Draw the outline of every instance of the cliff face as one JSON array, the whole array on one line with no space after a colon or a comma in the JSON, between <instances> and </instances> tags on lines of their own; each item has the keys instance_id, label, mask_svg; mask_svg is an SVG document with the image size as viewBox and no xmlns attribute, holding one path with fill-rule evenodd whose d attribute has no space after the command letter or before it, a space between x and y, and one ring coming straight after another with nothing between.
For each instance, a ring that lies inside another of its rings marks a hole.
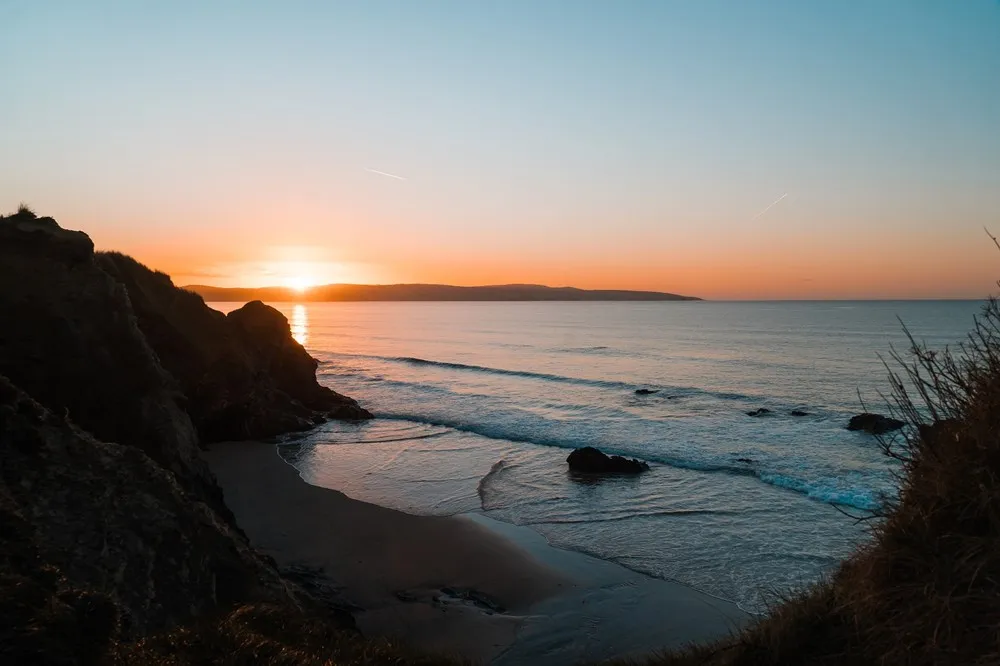
<instances>
[{"instance_id":1,"label":"cliff face","mask_svg":"<svg viewBox=\"0 0 1000 666\"><path fill-rule=\"evenodd\" d=\"M208 308L199 296L174 288L169 278L118 254L95 254L90 238L26 211L0 219L0 493L0 660L41 651L57 660L80 661L105 638L140 636L244 603L263 601L291 610L314 602L297 586L281 578L272 561L254 552L237 526L199 449L204 440L268 435L309 426L324 418L370 418L356 402L321 386L315 380L316 362L291 337L287 319L268 306L254 302L227 317Z\"/></svg>"},{"instance_id":2,"label":"cliff face","mask_svg":"<svg viewBox=\"0 0 1000 666\"><path fill-rule=\"evenodd\" d=\"M0 372L48 409L63 415L100 440L135 446L176 475L181 485L225 512L219 489L199 454L196 430L181 405L183 398L178 385L162 367L136 324L126 288L97 266L91 241L84 233L62 230L52 219L20 215L0 220L0 310L4 323L0 328Z\"/></svg>"},{"instance_id":3,"label":"cliff face","mask_svg":"<svg viewBox=\"0 0 1000 666\"><path fill-rule=\"evenodd\" d=\"M291 335L287 319L278 311L260 302L252 302L226 316L206 306L199 295L176 288L168 276L152 271L120 253L98 253L97 264L126 287L137 319L138 326L166 369L177 379L186 399L186 408L205 442L263 437L289 431L306 429L327 418L350 419L371 419L371 414L352 399L319 385L314 375L318 364Z\"/></svg>"},{"instance_id":4,"label":"cliff face","mask_svg":"<svg viewBox=\"0 0 1000 666\"><path fill-rule=\"evenodd\" d=\"M87 590L87 605L101 617L91 618L111 634L135 635L244 602L265 600L294 604L294 594L267 560L255 553L240 534L210 506L186 493L173 475L136 447L98 441L63 418L43 408L5 378L0 376L0 523L4 536L3 554L12 559L4 569L7 576L19 576L40 586L47 578L51 586Z\"/></svg>"}]
</instances>

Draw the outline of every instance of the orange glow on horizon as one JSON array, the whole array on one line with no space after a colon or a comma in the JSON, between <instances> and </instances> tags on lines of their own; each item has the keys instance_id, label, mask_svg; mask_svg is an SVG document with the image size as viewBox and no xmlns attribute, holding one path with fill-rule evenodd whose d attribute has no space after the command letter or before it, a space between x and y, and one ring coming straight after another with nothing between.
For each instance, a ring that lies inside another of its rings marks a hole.
<instances>
[{"instance_id":1,"label":"orange glow on horizon","mask_svg":"<svg viewBox=\"0 0 1000 666\"><path fill-rule=\"evenodd\" d=\"M625 289L663 291L717 300L794 299L981 298L996 292L996 279L1000 274L997 250L979 229L961 229L945 244L937 233L916 231L903 236L886 233L836 233L832 224L780 234L752 227L741 233L665 233L659 237L620 238L605 244L570 235L557 240L541 232L499 236L490 242L457 235L448 243L416 233L408 236L367 231L367 235L339 234L334 241L308 243L309 234L299 233L294 244L274 230L281 225L256 224L241 233L202 229L188 234L142 234L124 225L111 237L94 236L99 247L124 251L150 266L170 274L179 286L198 284L225 287L289 287L302 292L319 285L339 283L368 284L429 283L464 285L527 283L595 289ZM87 225L68 222L67 227L87 229ZM316 232L317 239L331 236Z\"/></svg>"}]
</instances>

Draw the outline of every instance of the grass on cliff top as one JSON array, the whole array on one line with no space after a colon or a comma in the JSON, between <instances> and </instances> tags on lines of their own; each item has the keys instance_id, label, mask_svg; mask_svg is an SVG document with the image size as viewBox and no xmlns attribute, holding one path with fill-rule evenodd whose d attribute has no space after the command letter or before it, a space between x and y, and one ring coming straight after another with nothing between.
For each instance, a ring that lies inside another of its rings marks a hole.
<instances>
[{"instance_id":1,"label":"grass on cliff top","mask_svg":"<svg viewBox=\"0 0 1000 666\"><path fill-rule=\"evenodd\" d=\"M912 340L909 358L895 355L901 371L891 374L893 411L908 424L901 437L880 439L884 452L902 462L899 496L888 502L879 520L871 521L872 543L860 548L827 580L774 607L769 614L733 638L632 663L666 666L705 664L733 666L930 664L971 666L1000 664L1000 305L992 298L985 306L972 334L956 353L930 351Z\"/></svg>"}]
</instances>

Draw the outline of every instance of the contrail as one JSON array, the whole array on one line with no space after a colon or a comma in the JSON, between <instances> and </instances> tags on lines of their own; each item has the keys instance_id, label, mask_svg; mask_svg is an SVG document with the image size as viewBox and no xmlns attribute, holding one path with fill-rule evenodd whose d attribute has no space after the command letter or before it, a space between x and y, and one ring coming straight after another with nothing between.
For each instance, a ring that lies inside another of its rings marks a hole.
<instances>
[{"instance_id":1,"label":"contrail","mask_svg":"<svg viewBox=\"0 0 1000 666\"><path fill-rule=\"evenodd\" d=\"M393 174L365 167L364 166L364 170L368 172L385 176L404 181L408 180L407 178Z\"/></svg>"},{"instance_id":2,"label":"contrail","mask_svg":"<svg viewBox=\"0 0 1000 666\"><path fill-rule=\"evenodd\" d=\"M760 217L769 210L789 195L786 193L782 195L768 206L753 217L752 220L755 220Z\"/></svg>"}]
</instances>

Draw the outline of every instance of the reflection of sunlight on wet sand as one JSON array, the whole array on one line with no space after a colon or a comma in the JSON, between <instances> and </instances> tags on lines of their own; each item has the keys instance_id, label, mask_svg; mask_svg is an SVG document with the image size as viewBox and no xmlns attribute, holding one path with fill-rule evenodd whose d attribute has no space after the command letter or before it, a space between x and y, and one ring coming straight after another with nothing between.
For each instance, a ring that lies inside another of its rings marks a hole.
<instances>
[{"instance_id":1,"label":"reflection of sunlight on wet sand","mask_svg":"<svg viewBox=\"0 0 1000 666\"><path fill-rule=\"evenodd\" d=\"M308 340L308 312L306 306L297 303L293 308L291 320L291 332L294 339L304 346L305 346Z\"/></svg>"}]
</instances>

